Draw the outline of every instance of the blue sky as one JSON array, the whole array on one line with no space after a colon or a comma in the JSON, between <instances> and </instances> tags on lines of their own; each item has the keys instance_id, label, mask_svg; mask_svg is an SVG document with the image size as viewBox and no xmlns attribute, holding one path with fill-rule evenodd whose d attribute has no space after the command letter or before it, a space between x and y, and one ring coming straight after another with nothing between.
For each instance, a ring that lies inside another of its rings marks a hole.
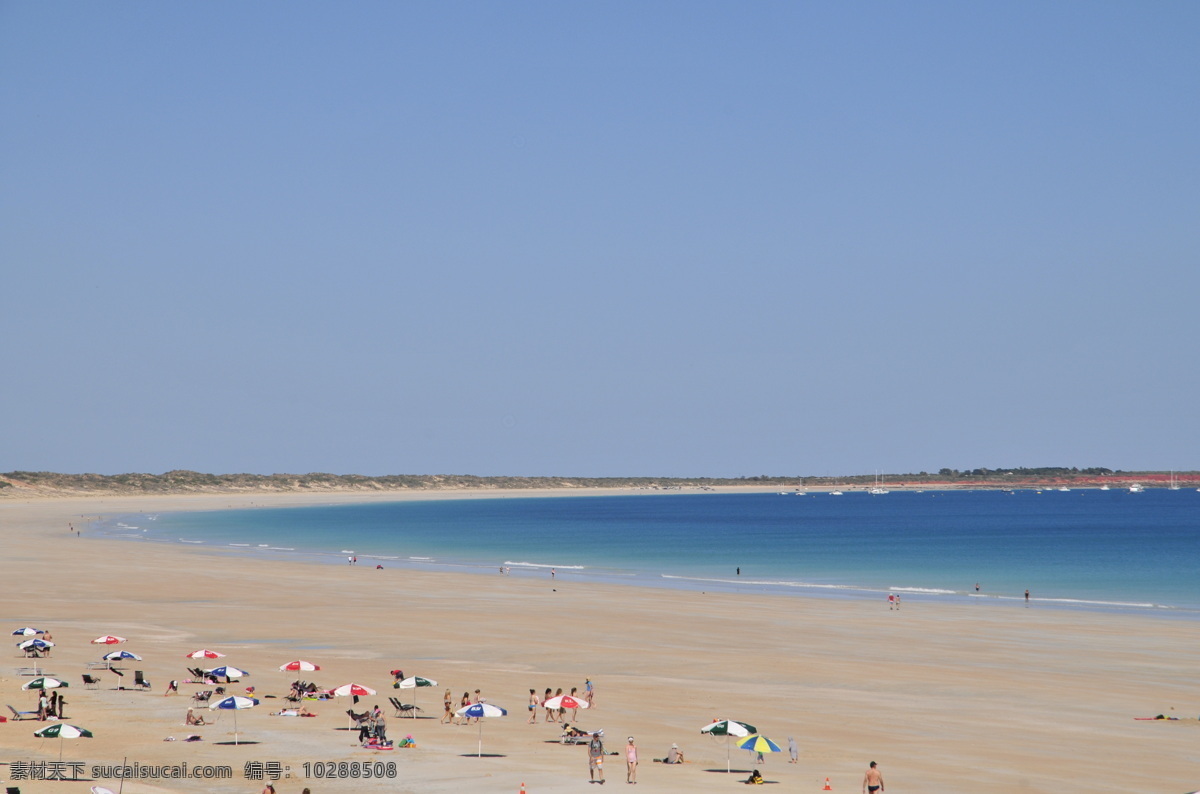
<instances>
[{"instance_id":1,"label":"blue sky","mask_svg":"<svg viewBox=\"0 0 1200 794\"><path fill-rule=\"evenodd\" d=\"M1182 2L850 3L1 3L0 8L0 374L0 470L427 473L711 476L833 474L1030 465L1197 469L1200 206L1200 5Z\"/></svg>"}]
</instances>

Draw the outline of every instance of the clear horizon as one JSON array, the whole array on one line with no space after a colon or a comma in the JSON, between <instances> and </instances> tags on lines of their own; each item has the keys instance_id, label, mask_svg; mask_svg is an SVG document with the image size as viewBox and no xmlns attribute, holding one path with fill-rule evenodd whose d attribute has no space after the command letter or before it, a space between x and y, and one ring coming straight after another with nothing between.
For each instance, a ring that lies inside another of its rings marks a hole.
<instances>
[{"instance_id":1,"label":"clear horizon","mask_svg":"<svg viewBox=\"0 0 1200 794\"><path fill-rule=\"evenodd\" d=\"M1200 6L1186 2L839 5L781 3L505 4L288 3L165 5L136 1L101 6L73 1L0 5L0 95L11 122L0 128L0 374L0 470L99 472L459 472L573 471L575 477L692 470L731 478L773 472L915 471L1044 460L1130 470L1197 470L1199 376L1188 355L1200 329L1193 298L1200 289L1200 153L1197 146Z\"/></svg>"}]
</instances>

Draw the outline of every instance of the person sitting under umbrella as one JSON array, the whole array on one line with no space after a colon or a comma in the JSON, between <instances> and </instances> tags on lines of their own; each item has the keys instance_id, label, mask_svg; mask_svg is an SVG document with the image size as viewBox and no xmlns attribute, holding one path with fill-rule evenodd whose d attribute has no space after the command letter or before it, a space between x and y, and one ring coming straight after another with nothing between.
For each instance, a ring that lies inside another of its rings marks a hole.
<instances>
[{"instance_id":1,"label":"person sitting under umbrella","mask_svg":"<svg viewBox=\"0 0 1200 794\"><path fill-rule=\"evenodd\" d=\"M749 777L743 782L746 784L757 784L759 785L763 784L763 779L761 773L756 769L754 769Z\"/></svg>"}]
</instances>

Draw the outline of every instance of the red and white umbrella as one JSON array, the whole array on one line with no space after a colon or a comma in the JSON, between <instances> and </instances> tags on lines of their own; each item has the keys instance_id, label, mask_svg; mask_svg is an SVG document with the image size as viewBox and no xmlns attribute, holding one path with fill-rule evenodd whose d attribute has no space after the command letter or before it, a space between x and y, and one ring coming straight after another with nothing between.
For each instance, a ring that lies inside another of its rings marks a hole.
<instances>
[{"instance_id":1,"label":"red and white umbrella","mask_svg":"<svg viewBox=\"0 0 1200 794\"><path fill-rule=\"evenodd\" d=\"M112 635L106 635L92 640L90 644L101 644L110 645L123 643L127 641L126 638Z\"/></svg>"},{"instance_id":2,"label":"red and white umbrella","mask_svg":"<svg viewBox=\"0 0 1200 794\"><path fill-rule=\"evenodd\" d=\"M543 703L543 707L551 710L560 709L576 709L581 708L585 709L589 707L589 703L585 700L576 698L569 695L562 695L548 699Z\"/></svg>"},{"instance_id":3,"label":"red and white umbrella","mask_svg":"<svg viewBox=\"0 0 1200 794\"><path fill-rule=\"evenodd\" d=\"M279 671L318 671L321 669L319 665L303 660L296 660L280 666Z\"/></svg>"},{"instance_id":4,"label":"red and white umbrella","mask_svg":"<svg viewBox=\"0 0 1200 794\"><path fill-rule=\"evenodd\" d=\"M186 654L184 658L200 659L210 659L221 658L225 656L225 654L206 649L201 649L188 654Z\"/></svg>"},{"instance_id":5,"label":"red and white umbrella","mask_svg":"<svg viewBox=\"0 0 1200 794\"><path fill-rule=\"evenodd\" d=\"M352 696L356 698L362 696L371 695L375 695L376 691L368 687L354 683L349 683L329 691L335 696ZM348 722L348 730L352 730L352 724Z\"/></svg>"},{"instance_id":6,"label":"red and white umbrella","mask_svg":"<svg viewBox=\"0 0 1200 794\"><path fill-rule=\"evenodd\" d=\"M376 691L368 687L354 683L349 683L331 690L335 696L358 696L375 695Z\"/></svg>"}]
</instances>

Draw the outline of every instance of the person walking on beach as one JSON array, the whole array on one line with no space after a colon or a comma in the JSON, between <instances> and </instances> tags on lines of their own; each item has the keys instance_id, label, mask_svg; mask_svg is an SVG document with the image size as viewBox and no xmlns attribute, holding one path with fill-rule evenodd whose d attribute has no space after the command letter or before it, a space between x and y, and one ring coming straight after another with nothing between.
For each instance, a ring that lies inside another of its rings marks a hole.
<instances>
[{"instance_id":1,"label":"person walking on beach","mask_svg":"<svg viewBox=\"0 0 1200 794\"><path fill-rule=\"evenodd\" d=\"M528 709L530 713L529 718L527 721L528 724L536 724L537 710L541 704L535 690L531 688L529 691L530 692Z\"/></svg>"},{"instance_id":2,"label":"person walking on beach","mask_svg":"<svg viewBox=\"0 0 1200 794\"><path fill-rule=\"evenodd\" d=\"M875 794L877 791L881 793L885 791L883 778L881 773L877 768L876 762L871 761L864 777L863 786L863 794Z\"/></svg>"},{"instance_id":3,"label":"person walking on beach","mask_svg":"<svg viewBox=\"0 0 1200 794\"><path fill-rule=\"evenodd\" d=\"M555 722L554 717L553 708L545 707L545 703L551 699L552 695L552 689L546 688L542 703L545 708L545 723Z\"/></svg>"},{"instance_id":4,"label":"person walking on beach","mask_svg":"<svg viewBox=\"0 0 1200 794\"><path fill-rule=\"evenodd\" d=\"M577 687L572 687L570 692L570 696L574 701L577 695ZM572 708L572 722L576 721L578 708Z\"/></svg>"},{"instance_id":5,"label":"person walking on beach","mask_svg":"<svg viewBox=\"0 0 1200 794\"><path fill-rule=\"evenodd\" d=\"M887 601L889 606L889 610L894 610L895 602L895 594L889 593Z\"/></svg>"},{"instance_id":6,"label":"person walking on beach","mask_svg":"<svg viewBox=\"0 0 1200 794\"><path fill-rule=\"evenodd\" d=\"M637 753L634 737L630 736L627 741L626 753L627 767L627 784L636 784L636 774L638 762Z\"/></svg>"},{"instance_id":7,"label":"person walking on beach","mask_svg":"<svg viewBox=\"0 0 1200 794\"><path fill-rule=\"evenodd\" d=\"M1030 598L1030 590L1026 589L1024 594L1024 598L1026 606L1030 605L1029 604Z\"/></svg>"},{"instance_id":8,"label":"person walking on beach","mask_svg":"<svg viewBox=\"0 0 1200 794\"><path fill-rule=\"evenodd\" d=\"M453 705L451 692L449 688L446 688L444 695L444 713L440 723L454 723L454 718Z\"/></svg>"},{"instance_id":9,"label":"person walking on beach","mask_svg":"<svg viewBox=\"0 0 1200 794\"><path fill-rule=\"evenodd\" d=\"M798 746L793 736L788 736L788 746L790 758L789 763L798 763L798 752L799 754Z\"/></svg>"},{"instance_id":10,"label":"person walking on beach","mask_svg":"<svg viewBox=\"0 0 1200 794\"><path fill-rule=\"evenodd\" d=\"M599 733L593 734L588 746L589 770L589 782L596 782L597 775L599 784L604 784L603 766L604 748Z\"/></svg>"},{"instance_id":11,"label":"person walking on beach","mask_svg":"<svg viewBox=\"0 0 1200 794\"><path fill-rule=\"evenodd\" d=\"M594 706L594 685L590 679L585 679L585 699L588 703L590 707Z\"/></svg>"}]
</instances>

